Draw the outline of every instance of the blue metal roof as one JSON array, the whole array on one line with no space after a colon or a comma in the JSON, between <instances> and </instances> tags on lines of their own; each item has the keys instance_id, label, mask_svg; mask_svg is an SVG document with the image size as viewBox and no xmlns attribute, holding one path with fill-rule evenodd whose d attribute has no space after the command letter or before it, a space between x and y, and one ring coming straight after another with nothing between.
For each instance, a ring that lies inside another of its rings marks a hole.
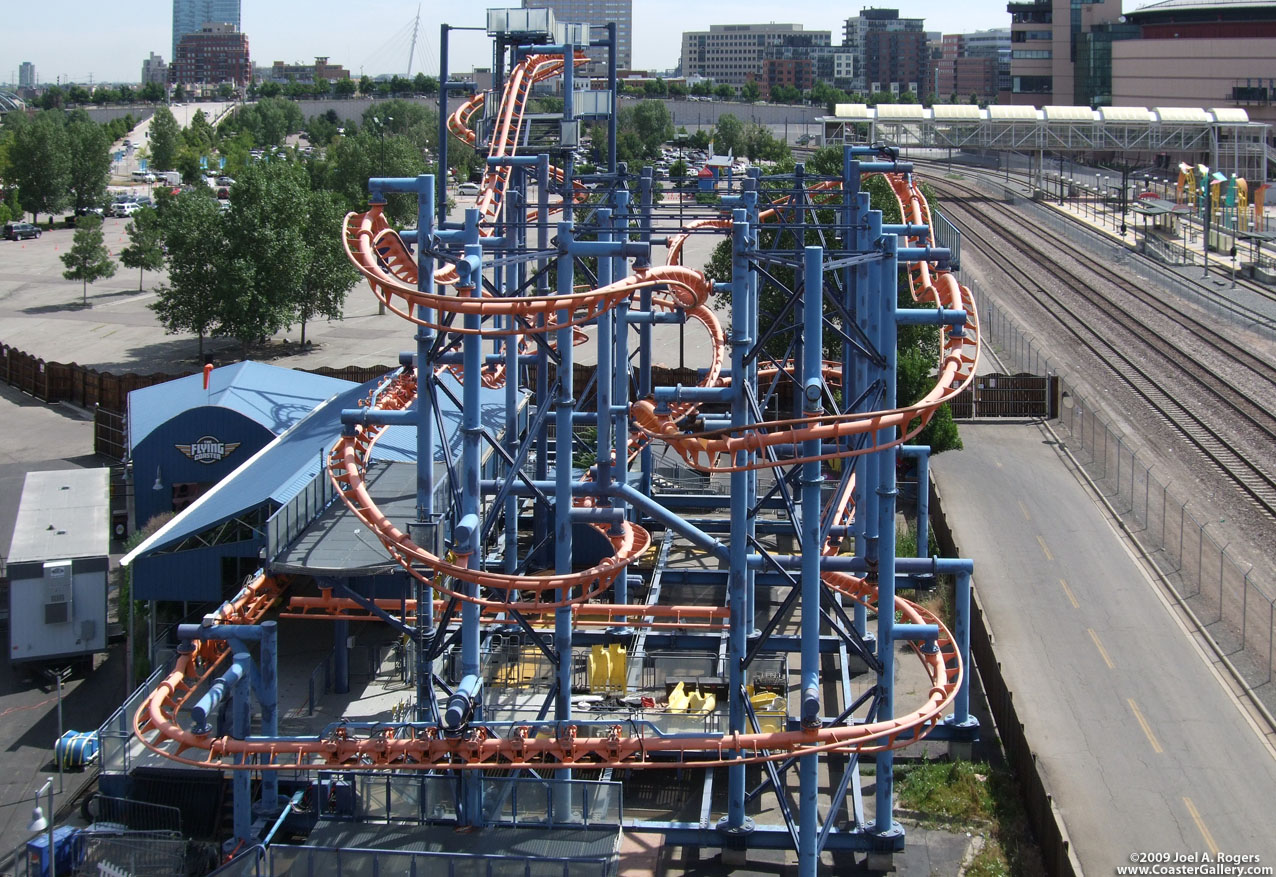
<instances>
[{"instance_id":1,"label":"blue metal roof","mask_svg":"<svg viewBox=\"0 0 1276 877\"><path fill-rule=\"evenodd\" d=\"M341 433L340 411L355 408L382 379L375 379L360 386L338 380L345 389L311 411L165 525L120 561L126 565L137 558L177 543L266 503L284 504L303 489L321 469L321 461ZM409 463L416 460L416 429L410 426L392 426L385 430L373 447L372 459ZM504 389L482 389L482 424L496 436L505 430ZM460 411L445 394L440 394L442 418L453 460L461 454ZM459 398L461 387L454 377L446 373L438 379ZM443 443L436 446L436 459L444 459Z\"/></svg>"},{"instance_id":2,"label":"blue metal roof","mask_svg":"<svg viewBox=\"0 0 1276 877\"><path fill-rule=\"evenodd\" d=\"M249 361L212 369L208 390L204 390L202 373L188 376L130 392L128 398L129 450L133 450L146 436L178 412L202 406L223 407L237 411L278 436L312 411L323 401L354 386L350 381Z\"/></svg>"}]
</instances>

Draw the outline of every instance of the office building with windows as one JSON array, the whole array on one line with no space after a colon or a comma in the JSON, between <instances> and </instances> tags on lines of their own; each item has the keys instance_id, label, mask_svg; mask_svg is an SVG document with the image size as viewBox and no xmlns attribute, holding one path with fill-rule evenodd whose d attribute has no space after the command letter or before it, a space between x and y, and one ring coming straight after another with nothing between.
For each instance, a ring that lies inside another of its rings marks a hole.
<instances>
[{"instance_id":1,"label":"office building with windows","mask_svg":"<svg viewBox=\"0 0 1276 877\"><path fill-rule=\"evenodd\" d=\"M601 29L611 22L616 22L617 38L617 68L623 70L632 69L632 0L523 0L523 8L547 8L553 10L556 21L591 25L594 39L602 38L604 33ZM591 62L588 72L592 75L604 75L607 70L607 57L605 49L594 49L589 52Z\"/></svg>"},{"instance_id":2,"label":"office building with windows","mask_svg":"<svg viewBox=\"0 0 1276 877\"><path fill-rule=\"evenodd\" d=\"M210 23L217 24L226 23L233 24L237 30L242 29L241 14L241 0L173 0L172 44L171 57L176 59L178 45L183 35L199 32L204 25Z\"/></svg>"},{"instance_id":3,"label":"office building with windows","mask_svg":"<svg viewBox=\"0 0 1276 877\"><path fill-rule=\"evenodd\" d=\"M865 8L857 17L847 19L844 26L843 48L855 55L854 90L865 93L878 92L900 93L910 91L921 96L927 87L930 57L927 48L927 38L921 18L900 18L898 9Z\"/></svg>"},{"instance_id":4,"label":"office building with windows","mask_svg":"<svg viewBox=\"0 0 1276 877\"><path fill-rule=\"evenodd\" d=\"M810 50L831 46L831 31L806 31L802 24L771 23L767 24L733 24L711 25L709 31L683 32L680 67L682 76L708 78L719 84L726 83L739 88L749 81L765 82L766 76L766 62L769 52L772 60L782 62L777 68L777 75L785 79L811 74L798 72L807 69L809 57L796 64L791 52L788 59L783 58L783 53L771 51L787 47Z\"/></svg>"}]
</instances>

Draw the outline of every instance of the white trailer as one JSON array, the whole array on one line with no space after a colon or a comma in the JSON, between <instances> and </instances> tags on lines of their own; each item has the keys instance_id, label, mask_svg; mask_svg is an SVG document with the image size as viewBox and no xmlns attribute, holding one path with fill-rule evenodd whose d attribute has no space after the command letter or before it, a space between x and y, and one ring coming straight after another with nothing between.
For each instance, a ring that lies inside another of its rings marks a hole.
<instances>
[{"instance_id":1,"label":"white trailer","mask_svg":"<svg viewBox=\"0 0 1276 877\"><path fill-rule=\"evenodd\" d=\"M8 559L10 664L73 662L87 660L107 646L107 603L109 556L109 472L107 468L30 472L26 476Z\"/></svg>"}]
</instances>

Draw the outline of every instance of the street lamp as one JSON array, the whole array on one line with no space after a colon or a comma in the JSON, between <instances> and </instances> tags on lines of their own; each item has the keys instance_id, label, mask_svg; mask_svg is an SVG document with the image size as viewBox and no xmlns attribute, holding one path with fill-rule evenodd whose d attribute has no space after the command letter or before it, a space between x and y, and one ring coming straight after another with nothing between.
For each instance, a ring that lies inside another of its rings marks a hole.
<instances>
[{"instance_id":1,"label":"street lamp","mask_svg":"<svg viewBox=\"0 0 1276 877\"><path fill-rule=\"evenodd\" d=\"M50 877L55 877L56 871L56 863L54 853L54 824L55 820L53 804L53 778L49 777L35 795L35 806L32 812L32 818L26 830L36 833L47 830L47 850ZM42 810L39 803L39 797L47 793L48 816Z\"/></svg>"}]
</instances>

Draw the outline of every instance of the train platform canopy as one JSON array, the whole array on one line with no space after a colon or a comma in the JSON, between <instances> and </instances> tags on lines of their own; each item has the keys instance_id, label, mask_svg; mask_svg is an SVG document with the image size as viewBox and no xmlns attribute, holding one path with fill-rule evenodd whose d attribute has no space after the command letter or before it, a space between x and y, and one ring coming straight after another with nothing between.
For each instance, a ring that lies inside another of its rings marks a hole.
<instances>
[{"instance_id":1,"label":"train platform canopy","mask_svg":"<svg viewBox=\"0 0 1276 877\"><path fill-rule=\"evenodd\" d=\"M995 105L985 108L969 105L880 104L874 107L851 103L835 105L833 114L816 118L823 128L823 145L882 143L901 148L975 149L997 151L1087 153L1091 152L1160 153L1207 158L1210 167L1248 179L1265 179L1267 124L1251 121L1244 109L1236 107L1197 108L1189 107L1106 107Z\"/></svg>"}]
</instances>

